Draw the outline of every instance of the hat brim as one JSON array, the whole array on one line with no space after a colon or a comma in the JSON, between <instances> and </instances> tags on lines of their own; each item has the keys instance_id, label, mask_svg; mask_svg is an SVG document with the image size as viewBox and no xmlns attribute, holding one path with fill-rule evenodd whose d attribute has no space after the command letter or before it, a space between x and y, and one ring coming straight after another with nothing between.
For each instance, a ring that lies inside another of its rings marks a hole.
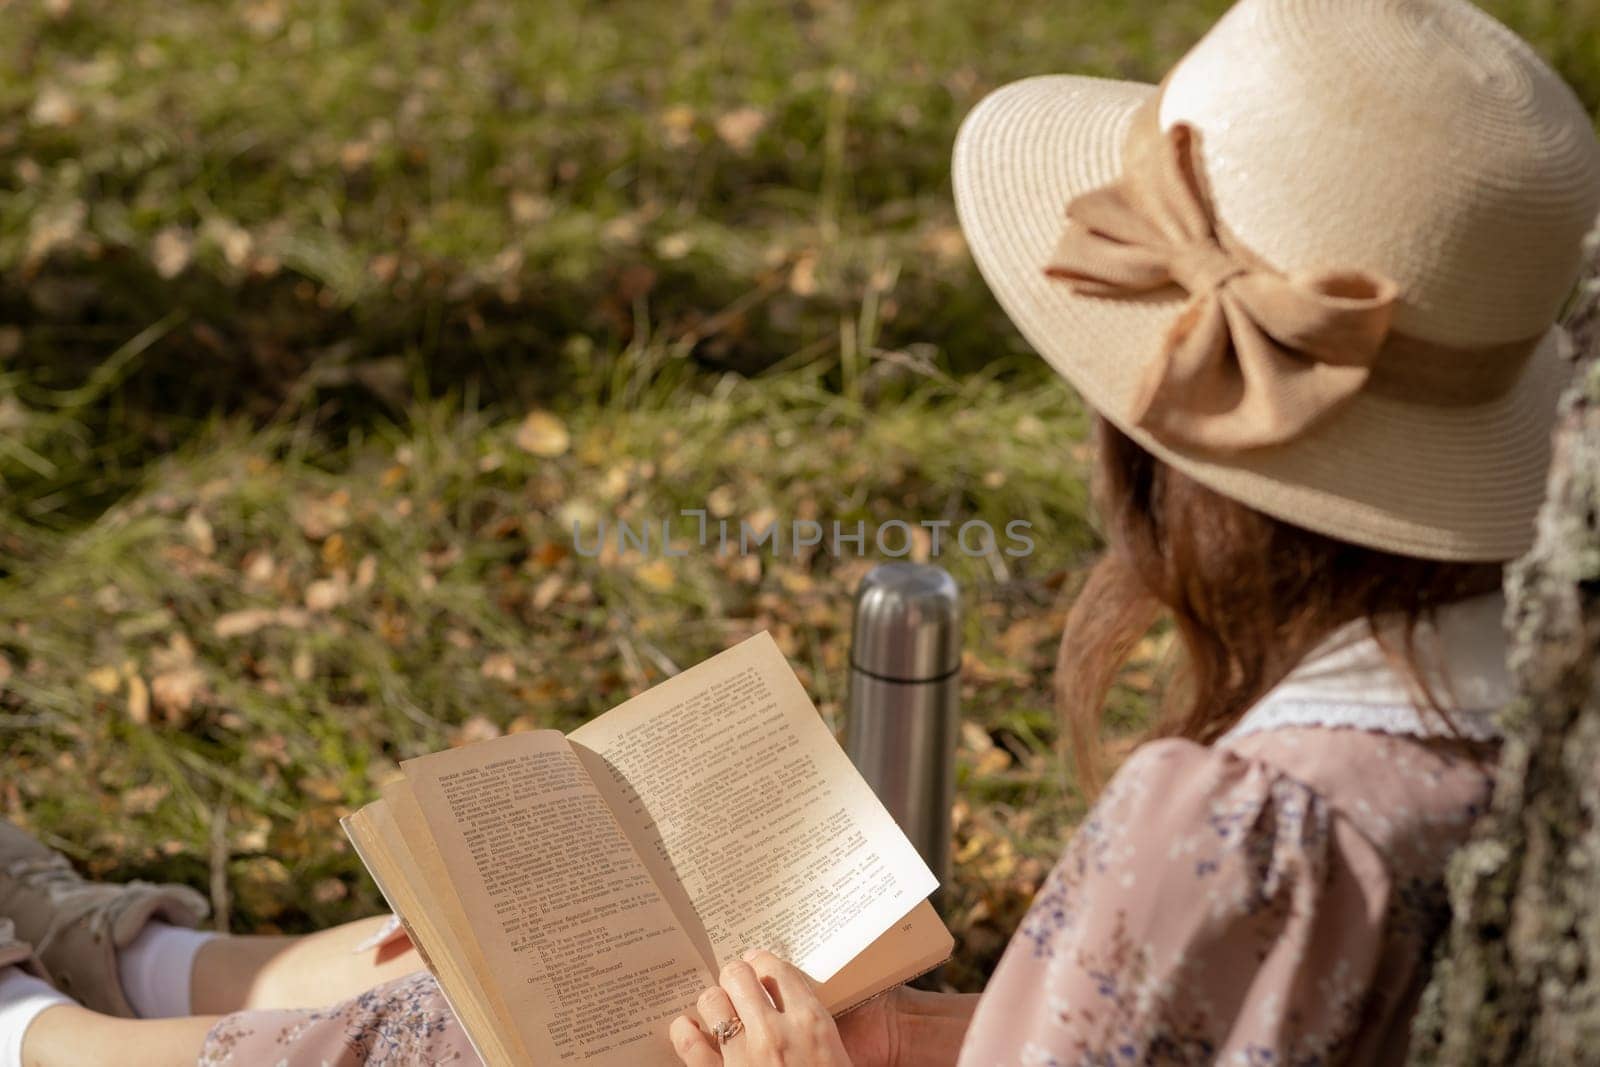
<instances>
[{"instance_id":1,"label":"hat brim","mask_svg":"<svg viewBox=\"0 0 1600 1067\"><path fill-rule=\"evenodd\" d=\"M952 172L957 213L972 255L996 298L1026 339L1094 408L1142 446L1200 483L1282 520L1353 543L1416 557L1460 561L1513 559L1531 546L1551 456L1551 436L1558 399L1573 370L1555 326L1546 334L1514 387L1488 404L1448 407L1364 393L1290 443L1221 459L1174 450L1124 420L1136 381L1183 301L1182 295L1129 301L1077 295L1045 274L1070 199L1117 176L1124 133L1136 108L1157 89L1145 84L1061 75L1027 78L989 93L966 117L955 143Z\"/></svg>"}]
</instances>

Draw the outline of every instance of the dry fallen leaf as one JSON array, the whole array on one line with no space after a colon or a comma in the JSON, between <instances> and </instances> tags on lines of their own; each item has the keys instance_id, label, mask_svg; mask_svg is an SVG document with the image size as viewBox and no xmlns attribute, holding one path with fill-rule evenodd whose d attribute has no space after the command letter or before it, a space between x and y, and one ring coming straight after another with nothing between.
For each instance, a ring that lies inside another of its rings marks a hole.
<instances>
[{"instance_id":1,"label":"dry fallen leaf","mask_svg":"<svg viewBox=\"0 0 1600 1067\"><path fill-rule=\"evenodd\" d=\"M816 276L817 256L812 252L805 252L796 259L789 277L788 286L791 292L798 296L807 297L815 294L818 288Z\"/></svg>"},{"instance_id":2,"label":"dry fallen leaf","mask_svg":"<svg viewBox=\"0 0 1600 1067\"><path fill-rule=\"evenodd\" d=\"M762 575L761 557L754 553L748 554L728 554L726 569L731 578L744 583L754 585L759 583Z\"/></svg>"},{"instance_id":3,"label":"dry fallen leaf","mask_svg":"<svg viewBox=\"0 0 1600 1067\"><path fill-rule=\"evenodd\" d=\"M535 588L531 598L531 605L537 611L543 611L553 603L563 590L565 585L564 579L558 574L550 574L543 578Z\"/></svg>"},{"instance_id":4,"label":"dry fallen leaf","mask_svg":"<svg viewBox=\"0 0 1600 1067\"><path fill-rule=\"evenodd\" d=\"M202 229L203 235L220 249L227 264L232 268L241 269L247 264L254 249L254 239L249 231L231 220L214 216L206 221Z\"/></svg>"},{"instance_id":5,"label":"dry fallen leaf","mask_svg":"<svg viewBox=\"0 0 1600 1067\"><path fill-rule=\"evenodd\" d=\"M204 681L200 671L192 667L183 667L154 675L150 685L150 693L156 709L169 719L177 718L192 707Z\"/></svg>"},{"instance_id":6,"label":"dry fallen leaf","mask_svg":"<svg viewBox=\"0 0 1600 1067\"><path fill-rule=\"evenodd\" d=\"M967 720L961 723L960 731L962 745L973 752L980 754L991 750L995 747L992 739L986 730L977 723Z\"/></svg>"},{"instance_id":7,"label":"dry fallen leaf","mask_svg":"<svg viewBox=\"0 0 1600 1067\"><path fill-rule=\"evenodd\" d=\"M808 595L814 592L816 587L816 581L809 575L798 570L784 569L779 574L779 581L785 592L793 597L800 597Z\"/></svg>"},{"instance_id":8,"label":"dry fallen leaf","mask_svg":"<svg viewBox=\"0 0 1600 1067\"><path fill-rule=\"evenodd\" d=\"M458 729L454 741L458 745L493 739L501 736L501 729L485 716L478 714L467 719Z\"/></svg>"},{"instance_id":9,"label":"dry fallen leaf","mask_svg":"<svg viewBox=\"0 0 1600 1067\"><path fill-rule=\"evenodd\" d=\"M150 695L147 685L139 675L135 674L128 678L127 711L130 720L139 725L147 725L150 720Z\"/></svg>"},{"instance_id":10,"label":"dry fallen leaf","mask_svg":"<svg viewBox=\"0 0 1600 1067\"><path fill-rule=\"evenodd\" d=\"M243 575L247 584L254 586L264 586L272 580L276 569L276 564L270 553L253 549L245 558L242 568Z\"/></svg>"},{"instance_id":11,"label":"dry fallen leaf","mask_svg":"<svg viewBox=\"0 0 1600 1067\"><path fill-rule=\"evenodd\" d=\"M312 899L319 904L332 904L344 899L348 896L349 890L345 882L337 878L327 878L316 883L312 890Z\"/></svg>"},{"instance_id":12,"label":"dry fallen leaf","mask_svg":"<svg viewBox=\"0 0 1600 1067\"><path fill-rule=\"evenodd\" d=\"M1029 616L1017 620L996 638L995 643L998 651L1007 658L1028 663L1043 649L1047 650L1059 635L1056 622L1047 616Z\"/></svg>"},{"instance_id":13,"label":"dry fallen leaf","mask_svg":"<svg viewBox=\"0 0 1600 1067\"><path fill-rule=\"evenodd\" d=\"M93 690L101 694L109 696L121 686L121 673L114 667L107 665L95 669L89 672L85 679Z\"/></svg>"},{"instance_id":14,"label":"dry fallen leaf","mask_svg":"<svg viewBox=\"0 0 1600 1067\"><path fill-rule=\"evenodd\" d=\"M331 579L323 579L311 582L307 587L305 593L305 606L311 612L327 612L346 603L349 599L350 587L347 579L341 575Z\"/></svg>"},{"instance_id":15,"label":"dry fallen leaf","mask_svg":"<svg viewBox=\"0 0 1600 1067\"><path fill-rule=\"evenodd\" d=\"M733 485L723 484L712 489L707 495L706 506L711 515L720 518L726 518L732 515L737 505L737 493Z\"/></svg>"},{"instance_id":16,"label":"dry fallen leaf","mask_svg":"<svg viewBox=\"0 0 1600 1067\"><path fill-rule=\"evenodd\" d=\"M291 676L298 682L302 684L310 682L314 675L315 669L315 659L313 654L308 648L302 647L295 652L291 661Z\"/></svg>"},{"instance_id":17,"label":"dry fallen leaf","mask_svg":"<svg viewBox=\"0 0 1600 1067\"><path fill-rule=\"evenodd\" d=\"M183 632L176 632L171 637L166 647L158 649L152 654L151 661L156 670L163 671L176 669L192 665L196 661L197 653L193 644Z\"/></svg>"},{"instance_id":18,"label":"dry fallen leaf","mask_svg":"<svg viewBox=\"0 0 1600 1067\"><path fill-rule=\"evenodd\" d=\"M259 856L235 862L232 866L230 881L238 906L252 914L267 919L275 918L285 910L292 899L293 877L283 863L271 857Z\"/></svg>"},{"instance_id":19,"label":"dry fallen leaf","mask_svg":"<svg viewBox=\"0 0 1600 1067\"><path fill-rule=\"evenodd\" d=\"M192 546L203 555L209 556L215 553L216 544L213 527L204 514L197 509L192 509L186 516L184 524L185 535Z\"/></svg>"},{"instance_id":20,"label":"dry fallen leaf","mask_svg":"<svg viewBox=\"0 0 1600 1067\"><path fill-rule=\"evenodd\" d=\"M213 631L218 638L224 639L252 634L270 625L281 625L295 629L303 629L310 623L307 612L294 608L274 609L248 609L225 614L217 618L213 625Z\"/></svg>"},{"instance_id":21,"label":"dry fallen leaf","mask_svg":"<svg viewBox=\"0 0 1600 1067\"><path fill-rule=\"evenodd\" d=\"M341 533L334 533L323 543L320 555L324 565L331 568L341 567L347 563L349 554L346 540Z\"/></svg>"},{"instance_id":22,"label":"dry fallen leaf","mask_svg":"<svg viewBox=\"0 0 1600 1067\"><path fill-rule=\"evenodd\" d=\"M541 567L552 567L570 554L565 544L550 539L541 543L533 555L533 559Z\"/></svg>"},{"instance_id":23,"label":"dry fallen leaf","mask_svg":"<svg viewBox=\"0 0 1600 1067\"><path fill-rule=\"evenodd\" d=\"M980 776L993 775L1009 769L1013 761L1009 751L1001 747L993 747L980 755L974 768L974 773Z\"/></svg>"},{"instance_id":24,"label":"dry fallen leaf","mask_svg":"<svg viewBox=\"0 0 1600 1067\"><path fill-rule=\"evenodd\" d=\"M241 13L243 20L252 33L263 38L273 35L281 28L284 20L284 5L282 0L255 0L244 5Z\"/></svg>"},{"instance_id":25,"label":"dry fallen leaf","mask_svg":"<svg viewBox=\"0 0 1600 1067\"><path fill-rule=\"evenodd\" d=\"M672 147L683 147L692 140L695 121L695 114L692 108L679 104L667 108L661 113L660 123L664 132L663 142Z\"/></svg>"},{"instance_id":26,"label":"dry fallen leaf","mask_svg":"<svg viewBox=\"0 0 1600 1067\"><path fill-rule=\"evenodd\" d=\"M515 663L511 656L505 653L496 653L484 658L479 671L483 677L506 682L514 681L517 674Z\"/></svg>"},{"instance_id":27,"label":"dry fallen leaf","mask_svg":"<svg viewBox=\"0 0 1600 1067\"><path fill-rule=\"evenodd\" d=\"M635 572L637 578L646 586L657 591L666 591L672 588L676 579L675 570L665 558L658 558L639 567Z\"/></svg>"},{"instance_id":28,"label":"dry fallen leaf","mask_svg":"<svg viewBox=\"0 0 1600 1067\"><path fill-rule=\"evenodd\" d=\"M715 122L715 129L719 138L737 152L744 153L751 149L757 137L767 124L767 116L756 107L744 106L719 116Z\"/></svg>"},{"instance_id":29,"label":"dry fallen leaf","mask_svg":"<svg viewBox=\"0 0 1600 1067\"><path fill-rule=\"evenodd\" d=\"M966 253L967 247L963 232L957 226L941 226L926 232L920 242L922 249L944 264L957 263Z\"/></svg>"},{"instance_id":30,"label":"dry fallen leaf","mask_svg":"<svg viewBox=\"0 0 1600 1067\"><path fill-rule=\"evenodd\" d=\"M299 779L297 785L300 790L313 799L327 803L336 803L343 799L344 793L342 785L331 777L309 775Z\"/></svg>"},{"instance_id":31,"label":"dry fallen leaf","mask_svg":"<svg viewBox=\"0 0 1600 1067\"><path fill-rule=\"evenodd\" d=\"M31 222L25 262L36 265L58 249L70 247L81 238L87 217L87 210L82 200L74 200L60 208L35 214Z\"/></svg>"},{"instance_id":32,"label":"dry fallen leaf","mask_svg":"<svg viewBox=\"0 0 1600 1067\"><path fill-rule=\"evenodd\" d=\"M371 161L375 149L371 142L364 140L353 140L342 145L340 151L340 165L346 172L353 172L359 170Z\"/></svg>"},{"instance_id":33,"label":"dry fallen leaf","mask_svg":"<svg viewBox=\"0 0 1600 1067\"><path fill-rule=\"evenodd\" d=\"M695 240L692 234L681 232L665 235L656 245L656 253L662 260L674 260L681 259L692 251L695 245Z\"/></svg>"},{"instance_id":34,"label":"dry fallen leaf","mask_svg":"<svg viewBox=\"0 0 1600 1067\"><path fill-rule=\"evenodd\" d=\"M609 219L601 228L601 236L604 241L611 243L629 245L636 243L640 235L641 229L639 220L627 214Z\"/></svg>"},{"instance_id":35,"label":"dry fallen leaf","mask_svg":"<svg viewBox=\"0 0 1600 1067\"><path fill-rule=\"evenodd\" d=\"M46 86L38 94L29 113L30 120L35 124L41 126L71 126L78 122L82 115L82 109L68 92L58 87Z\"/></svg>"},{"instance_id":36,"label":"dry fallen leaf","mask_svg":"<svg viewBox=\"0 0 1600 1067\"><path fill-rule=\"evenodd\" d=\"M350 523L349 494L342 490L338 490L323 499L296 503L294 516L303 533L311 540L321 541Z\"/></svg>"},{"instance_id":37,"label":"dry fallen leaf","mask_svg":"<svg viewBox=\"0 0 1600 1067\"><path fill-rule=\"evenodd\" d=\"M548 198L522 190L516 190L509 195L509 206L513 221L520 225L527 225L545 221L554 213L554 205Z\"/></svg>"},{"instance_id":38,"label":"dry fallen leaf","mask_svg":"<svg viewBox=\"0 0 1600 1067\"><path fill-rule=\"evenodd\" d=\"M149 783L123 791L119 798L122 811L132 814L145 814L155 811L170 794L171 786L161 783Z\"/></svg>"},{"instance_id":39,"label":"dry fallen leaf","mask_svg":"<svg viewBox=\"0 0 1600 1067\"><path fill-rule=\"evenodd\" d=\"M563 455L570 448L570 435L566 426L560 418L548 412L534 411L526 416L516 431L515 441L519 448L536 456L551 458Z\"/></svg>"},{"instance_id":40,"label":"dry fallen leaf","mask_svg":"<svg viewBox=\"0 0 1600 1067\"><path fill-rule=\"evenodd\" d=\"M169 227L157 233L152 245L152 260L158 274L162 279L171 279L182 273L188 266L192 258L193 246L192 236L183 228Z\"/></svg>"}]
</instances>

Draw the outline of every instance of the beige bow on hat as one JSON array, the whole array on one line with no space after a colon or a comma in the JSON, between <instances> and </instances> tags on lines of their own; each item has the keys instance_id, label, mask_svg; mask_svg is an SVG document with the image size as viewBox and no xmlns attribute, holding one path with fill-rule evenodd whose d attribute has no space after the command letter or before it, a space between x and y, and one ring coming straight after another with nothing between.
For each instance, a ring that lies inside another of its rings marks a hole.
<instances>
[{"instance_id":1,"label":"beige bow on hat","mask_svg":"<svg viewBox=\"0 0 1600 1067\"><path fill-rule=\"evenodd\" d=\"M1568 338L1556 322L1584 263L1583 240L1600 210L1600 149L1588 110L1532 47L1469 0L1238 0L1155 85L1066 74L1036 74L991 91L964 120L952 154L952 185L963 234L982 277L1024 338L1095 412L1180 475L1280 520L1355 544L1424 559L1504 561L1525 552L1533 541L1561 390L1572 378Z\"/></svg>"},{"instance_id":2,"label":"beige bow on hat","mask_svg":"<svg viewBox=\"0 0 1600 1067\"><path fill-rule=\"evenodd\" d=\"M1132 299L1176 285L1193 294L1164 337L1163 350L1142 375L1127 418L1169 444L1221 454L1285 442L1339 407L1365 385L1388 330L1398 286L1377 273L1346 268L1293 278L1276 271L1219 227L1197 167L1197 134L1181 122L1163 134L1157 122L1158 93L1136 113L1124 144L1122 173L1115 182L1076 196L1067 206L1067 223L1046 272L1084 295Z\"/></svg>"}]
</instances>

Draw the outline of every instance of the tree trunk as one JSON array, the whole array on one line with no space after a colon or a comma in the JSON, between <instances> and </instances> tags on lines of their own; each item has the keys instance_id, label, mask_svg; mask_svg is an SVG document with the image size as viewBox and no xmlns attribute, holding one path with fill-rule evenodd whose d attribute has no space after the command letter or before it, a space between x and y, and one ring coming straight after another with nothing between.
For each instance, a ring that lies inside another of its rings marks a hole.
<instances>
[{"instance_id":1,"label":"tree trunk","mask_svg":"<svg viewBox=\"0 0 1600 1067\"><path fill-rule=\"evenodd\" d=\"M1448 880L1454 918L1414 1025L1411 1059L1415 1065L1570 1064L1600 1061L1600 696L1596 661L1600 648L1600 287L1591 271L1568 318L1578 352L1573 382L1563 398L1548 489L1533 549L1507 569L1510 663L1520 696L1502 715L1506 737L1491 809L1452 863Z\"/></svg>"}]
</instances>

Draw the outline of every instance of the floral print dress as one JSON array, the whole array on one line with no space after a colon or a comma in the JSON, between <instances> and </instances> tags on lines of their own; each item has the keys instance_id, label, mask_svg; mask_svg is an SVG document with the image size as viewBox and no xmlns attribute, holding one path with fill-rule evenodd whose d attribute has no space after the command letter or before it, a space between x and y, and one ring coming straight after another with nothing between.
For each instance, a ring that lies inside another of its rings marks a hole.
<instances>
[{"instance_id":1,"label":"floral print dress","mask_svg":"<svg viewBox=\"0 0 1600 1067\"><path fill-rule=\"evenodd\" d=\"M1443 878L1448 858L1489 803L1496 750L1493 713L1509 699L1499 593L1450 606L1439 613L1432 670L1451 723L1433 722L1416 711L1364 625L1344 628L1320 646L1215 746L1173 739L1141 745L1118 770L1047 879L986 989L959 1057L962 1066L1092 1067L1209 1064L1243 1067L1310 1067L1404 1063L1412 1015L1426 982L1431 951L1450 916Z\"/></svg>"},{"instance_id":2,"label":"floral print dress","mask_svg":"<svg viewBox=\"0 0 1600 1067\"><path fill-rule=\"evenodd\" d=\"M1425 982L1431 947L1448 920L1443 868L1489 800L1496 734L1492 712L1509 699L1499 593L1441 609L1432 678L1451 713L1448 726L1420 714L1363 624L1348 625L1323 642L1215 746L1170 739L1140 746L1118 770L1046 881L981 999L960 1056L962 1066L1098 1067L1221 1063L1241 1067L1324 1067L1404 1062L1412 1013ZM432 978L421 972L322 1011L243 1012L221 1018L206 1040L201 1067L389 1067L480 1062Z\"/></svg>"},{"instance_id":3,"label":"floral print dress","mask_svg":"<svg viewBox=\"0 0 1600 1067\"><path fill-rule=\"evenodd\" d=\"M207 1035L199 1061L201 1067L421 1067L425 1065L478 1065L482 1063L431 975L424 971L389 982L350 1000L321 1010L245 1011L222 1017Z\"/></svg>"},{"instance_id":4,"label":"floral print dress","mask_svg":"<svg viewBox=\"0 0 1600 1067\"><path fill-rule=\"evenodd\" d=\"M960 1059L963 1066L1021 1064L1037 1067L1196 1064L1302 1067L1403 1062L1411 1014L1425 981L1429 950L1449 917L1441 878L1445 862L1488 800L1490 781L1468 745L1315 727L1265 733L1237 746L1207 748L1180 740L1148 744L1129 758L1046 881L986 990Z\"/></svg>"}]
</instances>

